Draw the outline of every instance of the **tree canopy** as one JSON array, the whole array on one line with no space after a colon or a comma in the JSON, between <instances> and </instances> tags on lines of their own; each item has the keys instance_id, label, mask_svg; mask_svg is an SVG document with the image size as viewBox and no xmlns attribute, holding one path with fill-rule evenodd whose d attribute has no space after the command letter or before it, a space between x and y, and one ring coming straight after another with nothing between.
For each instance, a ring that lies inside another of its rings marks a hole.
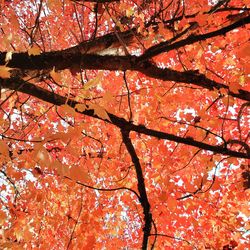
<instances>
[{"instance_id":1,"label":"tree canopy","mask_svg":"<svg viewBox=\"0 0 250 250\"><path fill-rule=\"evenodd\" d=\"M249 246L250 150L249 146L250 108L250 5L248 0L37 0L31 1L3 0L0 4L0 83L1 93L0 116L0 249L218 249L245 249Z\"/></svg>"}]
</instances>

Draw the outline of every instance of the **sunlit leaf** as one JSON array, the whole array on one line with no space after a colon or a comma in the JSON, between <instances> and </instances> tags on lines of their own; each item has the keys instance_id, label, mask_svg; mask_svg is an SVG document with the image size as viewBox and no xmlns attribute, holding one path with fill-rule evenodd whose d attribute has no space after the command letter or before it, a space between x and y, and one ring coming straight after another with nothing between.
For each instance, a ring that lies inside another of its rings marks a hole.
<instances>
[{"instance_id":1,"label":"sunlit leaf","mask_svg":"<svg viewBox=\"0 0 250 250\"><path fill-rule=\"evenodd\" d=\"M5 62L9 62L12 58L13 51L12 53L12 51L8 51L10 52L7 52L5 58Z\"/></svg>"},{"instance_id":2,"label":"sunlit leaf","mask_svg":"<svg viewBox=\"0 0 250 250\"><path fill-rule=\"evenodd\" d=\"M41 50L40 49L37 45L35 45L31 46L28 50L28 54L29 56L34 55L32 56L40 55L41 54Z\"/></svg>"},{"instance_id":3,"label":"sunlit leaf","mask_svg":"<svg viewBox=\"0 0 250 250\"><path fill-rule=\"evenodd\" d=\"M107 93L106 91L103 97L103 100L108 103L113 101L114 99L113 95L111 93L107 91Z\"/></svg>"},{"instance_id":4,"label":"sunlit leaf","mask_svg":"<svg viewBox=\"0 0 250 250\"><path fill-rule=\"evenodd\" d=\"M55 68L53 68L54 69L50 72L50 76L54 79L53 80L58 83L60 82L62 78L60 73L55 71Z\"/></svg>"},{"instance_id":5,"label":"sunlit leaf","mask_svg":"<svg viewBox=\"0 0 250 250\"><path fill-rule=\"evenodd\" d=\"M111 121L109 116L105 109L99 105L95 104L90 104L90 107L88 108L94 109L94 114L101 118L105 120Z\"/></svg>"},{"instance_id":6,"label":"sunlit leaf","mask_svg":"<svg viewBox=\"0 0 250 250\"><path fill-rule=\"evenodd\" d=\"M239 93L239 88L240 90L241 86L239 83L232 83L232 85L231 83L229 87L230 91L231 91L237 94Z\"/></svg>"},{"instance_id":7,"label":"sunlit leaf","mask_svg":"<svg viewBox=\"0 0 250 250\"><path fill-rule=\"evenodd\" d=\"M63 112L67 115L71 115L74 116L76 112L75 113L75 109L70 106L66 104L64 104L59 107L61 107Z\"/></svg>"},{"instance_id":8,"label":"sunlit leaf","mask_svg":"<svg viewBox=\"0 0 250 250\"><path fill-rule=\"evenodd\" d=\"M87 90L91 88L97 86L95 85L99 84L102 78L102 73L99 73L95 78L88 81L88 82L84 84L84 90Z\"/></svg>"},{"instance_id":9,"label":"sunlit leaf","mask_svg":"<svg viewBox=\"0 0 250 250\"><path fill-rule=\"evenodd\" d=\"M86 105L84 104L77 104L75 107L76 110L80 112L82 112L86 110Z\"/></svg>"},{"instance_id":10,"label":"sunlit leaf","mask_svg":"<svg viewBox=\"0 0 250 250\"><path fill-rule=\"evenodd\" d=\"M10 78L11 74L10 72L11 68L5 66L1 66L0 64L0 77L3 78Z\"/></svg>"}]
</instances>

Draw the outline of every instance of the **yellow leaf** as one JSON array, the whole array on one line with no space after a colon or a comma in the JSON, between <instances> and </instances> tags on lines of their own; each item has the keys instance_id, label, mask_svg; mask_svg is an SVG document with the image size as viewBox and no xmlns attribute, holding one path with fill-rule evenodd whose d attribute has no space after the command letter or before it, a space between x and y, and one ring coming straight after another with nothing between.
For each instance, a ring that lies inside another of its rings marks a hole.
<instances>
[{"instance_id":1,"label":"yellow leaf","mask_svg":"<svg viewBox=\"0 0 250 250\"><path fill-rule=\"evenodd\" d=\"M5 58L5 62L9 62L12 58L12 51L8 51L10 52L7 52Z\"/></svg>"},{"instance_id":2,"label":"yellow leaf","mask_svg":"<svg viewBox=\"0 0 250 250\"><path fill-rule=\"evenodd\" d=\"M18 228L14 228L14 234L16 237L17 241L20 241L23 237L23 231L21 227L16 227Z\"/></svg>"},{"instance_id":3,"label":"yellow leaf","mask_svg":"<svg viewBox=\"0 0 250 250\"><path fill-rule=\"evenodd\" d=\"M10 78L11 75L9 71L11 70L11 68L4 66L0 66L0 77L3 78Z\"/></svg>"},{"instance_id":4,"label":"yellow leaf","mask_svg":"<svg viewBox=\"0 0 250 250\"><path fill-rule=\"evenodd\" d=\"M131 6L131 8L126 9L126 16L129 17L133 16L134 12L134 10Z\"/></svg>"},{"instance_id":5,"label":"yellow leaf","mask_svg":"<svg viewBox=\"0 0 250 250\"><path fill-rule=\"evenodd\" d=\"M53 66L53 70L50 71L50 75L53 79L54 81L58 83L59 82L61 81L61 77L62 78L60 73L56 72L54 67Z\"/></svg>"},{"instance_id":6,"label":"yellow leaf","mask_svg":"<svg viewBox=\"0 0 250 250\"><path fill-rule=\"evenodd\" d=\"M237 65L236 64L236 63L234 59L230 57L226 59L224 63L224 65L228 66L226 65L231 66Z\"/></svg>"},{"instance_id":7,"label":"yellow leaf","mask_svg":"<svg viewBox=\"0 0 250 250\"><path fill-rule=\"evenodd\" d=\"M217 52L220 48L217 46L212 46L211 49L212 54L213 53Z\"/></svg>"},{"instance_id":8,"label":"yellow leaf","mask_svg":"<svg viewBox=\"0 0 250 250\"><path fill-rule=\"evenodd\" d=\"M160 103L161 103L163 99L160 95L156 94L155 95L155 96Z\"/></svg>"},{"instance_id":9,"label":"yellow leaf","mask_svg":"<svg viewBox=\"0 0 250 250\"><path fill-rule=\"evenodd\" d=\"M28 49L28 54L29 56L34 55L35 56L36 55L40 55L41 54L41 50L40 49L37 45L34 45Z\"/></svg>"},{"instance_id":10,"label":"yellow leaf","mask_svg":"<svg viewBox=\"0 0 250 250\"><path fill-rule=\"evenodd\" d=\"M102 77L102 73L101 72L93 79L92 79L85 84L84 85L84 90L87 90L95 86L99 83L100 83Z\"/></svg>"},{"instance_id":11,"label":"yellow leaf","mask_svg":"<svg viewBox=\"0 0 250 250\"><path fill-rule=\"evenodd\" d=\"M75 107L76 110L80 112L82 112L86 110L86 105L84 104L76 104Z\"/></svg>"},{"instance_id":12,"label":"yellow leaf","mask_svg":"<svg viewBox=\"0 0 250 250\"><path fill-rule=\"evenodd\" d=\"M243 75L242 74L239 78L239 84L242 86L244 86L245 82L245 76Z\"/></svg>"}]
</instances>

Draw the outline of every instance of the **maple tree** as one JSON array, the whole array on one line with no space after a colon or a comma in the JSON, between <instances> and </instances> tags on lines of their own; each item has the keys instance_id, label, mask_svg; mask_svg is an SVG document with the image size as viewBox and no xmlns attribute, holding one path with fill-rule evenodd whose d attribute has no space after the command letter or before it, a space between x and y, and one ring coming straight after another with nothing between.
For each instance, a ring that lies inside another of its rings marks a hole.
<instances>
[{"instance_id":1,"label":"maple tree","mask_svg":"<svg viewBox=\"0 0 250 250\"><path fill-rule=\"evenodd\" d=\"M0 31L0 80L1 94L0 117L0 202L0 249L107 249L246 249L249 245L250 216L249 201L250 173L249 122L250 94L249 90L250 28L250 4L248 0L165 0L46 0L34 1L2 0L1 4Z\"/></svg>"}]
</instances>

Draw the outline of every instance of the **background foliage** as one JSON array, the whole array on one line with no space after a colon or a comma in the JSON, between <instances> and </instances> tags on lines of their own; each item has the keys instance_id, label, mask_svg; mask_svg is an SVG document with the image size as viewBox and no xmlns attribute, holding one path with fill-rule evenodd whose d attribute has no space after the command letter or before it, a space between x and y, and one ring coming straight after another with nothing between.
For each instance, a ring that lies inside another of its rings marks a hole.
<instances>
[{"instance_id":1,"label":"background foliage","mask_svg":"<svg viewBox=\"0 0 250 250\"><path fill-rule=\"evenodd\" d=\"M249 63L250 51L249 38L250 6L248 0L169 0L165 1L137 0L87 0L46 0L36 1L2 0L1 5L0 26L0 79L1 93L0 116L0 203L0 249L222 249L247 249L249 242L249 198L250 176L248 162L250 158L249 139L249 100Z\"/></svg>"}]
</instances>

